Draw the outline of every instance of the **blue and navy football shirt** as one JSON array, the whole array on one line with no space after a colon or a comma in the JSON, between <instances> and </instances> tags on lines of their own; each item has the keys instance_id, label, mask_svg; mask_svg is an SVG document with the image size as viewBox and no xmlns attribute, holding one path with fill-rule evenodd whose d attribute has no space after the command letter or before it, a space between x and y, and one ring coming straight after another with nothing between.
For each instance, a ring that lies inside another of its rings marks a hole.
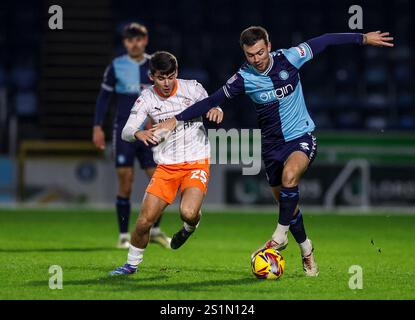
<instances>
[{"instance_id":1,"label":"blue and navy football shirt","mask_svg":"<svg viewBox=\"0 0 415 320\"><path fill-rule=\"evenodd\" d=\"M227 98L232 98L241 94L247 94L254 103L259 127L262 133L262 142L265 150L269 144L276 145L293 140L305 134L314 130L315 125L308 112L304 98L299 74L299 70L304 63L312 59L313 55L312 51L308 44L305 42L295 47L288 49L281 49L270 53L270 62L269 67L265 71L261 73L248 63L244 64L235 75L228 80L223 89Z\"/></svg>"},{"instance_id":2,"label":"blue and navy football shirt","mask_svg":"<svg viewBox=\"0 0 415 320\"><path fill-rule=\"evenodd\" d=\"M153 84L149 78L149 62L150 56L146 54L144 58L141 62L137 62L125 54L114 59L106 69L101 86L102 90L109 92L114 92L116 96L116 109L115 120L120 123L125 123L128 119L131 110L136 100L143 89Z\"/></svg>"},{"instance_id":3,"label":"blue and navy football shirt","mask_svg":"<svg viewBox=\"0 0 415 320\"><path fill-rule=\"evenodd\" d=\"M263 155L282 144L293 140L314 130L315 125L309 114L305 103L300 80L299 71L303 64L311 59L330 45L355 44L364 45L364 35L360 33L328 33L309 40L289 49L281 49L270 53L270 64L265 72L260 72L248 63L244 64L234 76L230 78L224 86L205 99L196 103L174 117L179 121L186 121L202 115L225 100L241 94L247 94L254 103L262 136L262 151Z\"/></svg>"}]
</instances>

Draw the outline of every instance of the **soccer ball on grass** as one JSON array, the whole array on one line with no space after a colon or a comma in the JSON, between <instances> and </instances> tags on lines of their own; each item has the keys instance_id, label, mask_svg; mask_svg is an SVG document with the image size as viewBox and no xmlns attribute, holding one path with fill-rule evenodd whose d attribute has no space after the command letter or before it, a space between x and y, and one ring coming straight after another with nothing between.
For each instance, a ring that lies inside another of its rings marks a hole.
<instances>
[{"instance_id":1,"label":"soccer ball on grass","mask_svg":"<svg viewBox=\"0 0 415 320\"><path fill-rule=\"evenodd\" d=\"M275 280L279 279L282 275L284 271L285 261L283 257L277 250L270 248L264 248L257 253L252 259L251 264L251 269L253 273L257 278L262 279Z\"/></svg>"}]
</instances>

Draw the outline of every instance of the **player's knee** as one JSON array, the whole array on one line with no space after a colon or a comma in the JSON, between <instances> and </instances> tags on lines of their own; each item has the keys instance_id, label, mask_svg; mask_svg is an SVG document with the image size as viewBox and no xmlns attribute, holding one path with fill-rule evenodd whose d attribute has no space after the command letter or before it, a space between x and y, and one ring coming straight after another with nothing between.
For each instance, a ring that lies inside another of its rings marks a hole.
<instances>
[{"instance_id":1,"label":"player's knee","mask_svg":"<svg viewBox=\"0 0 415 320\"><path fill-rule=\"evenodd\" d=\"M128 186L122 185L120 185L119 190L119 195L125 197L125 198L129 198L132 192L132 188Z\"/></svg>"},{"instance_id":2,"label":"player's knee","mask_svg":"<svg viewBox=\"0 0 415 320\"><path fill-rule=\"evenodd\" d=\"M299 181L299 175L295 169L291 168L288 168L283 171L282 181L282 185L287 188L291 188L297 186Z\"/></svg>"},{"instance_id":3,"label":"player's knee","mask_svg":"<svg viewBox=\"0 0 415 320\"><path fill-rule=\"evenodd\" d=\"M197 224L200 218L199 212L200 211L195 208L191 206L183 206L183 204L180 208L180 209L182 220L191 225L193 225Z\"/></svg>"},{"instance_id":4,"label":"player's knee","mask_svg":"<svg viewBox=\"0 0 415 320\"><path fill-rule=\"evenodd\" d=\"M154 214L150 210L145 208L146 207L142 207L135 227L145 232L150 230L151 228L157 220Z\"/></svg>"},{"instance_id":5,"label":"player's knee","mask_svg":"<svg viewBox=\"0 0 415 320\"><path fill-rule=\"evenodd\" d=\"M136 230L140 233L142 233L149 232L155 221L146 217L139 217L138 221L137 219Z\"/></svg>"}]
</instances>

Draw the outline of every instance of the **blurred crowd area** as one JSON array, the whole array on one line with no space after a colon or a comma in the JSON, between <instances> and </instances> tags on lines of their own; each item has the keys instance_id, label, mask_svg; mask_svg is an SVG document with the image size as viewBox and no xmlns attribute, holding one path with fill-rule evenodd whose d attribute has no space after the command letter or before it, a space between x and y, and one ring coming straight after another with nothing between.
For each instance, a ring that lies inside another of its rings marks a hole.
<instances>
[{"instance_id":1,"label":"blurred crowd area","mask_svg":"<svg viewBox=\"0 0 415 320\"><path fill-rule=\"evenodd\" d=\"M262 25L268 29L274 49L290 47L313 37L330 32L354 32L348 28L349 7L356 3L352 1L316 1L227 0L197 1L189 0L171 1L162 0L158 1L109 1L111 16L110 22L113 32L108 32L108 42L112 43L112 51L104 53L110 58L123 53L120 34L123 27L127 22L136 21L148 27L150 36L149 53L159 50L167 50L179 57L180 77L199 80L210 93L222 86L235 72L245 60L238 44L240 31L251 25ZM302 67L301 78L308 108L319 128L330 130L415 130L415 83L413 54L415 43L413 35L414 25L414 4L408 0L389 1L364 1L361 5L363 9L363 32L380 30L391 32L395 39L395 49L351 46L332 47ZM9 121L13 115L18 121L31 123L25 134L39 136L35 123L42 123L41 101L39 95L45 57L42 39L47 30L44 24L47 8L44 1L0 1L0 98L1 152L5 152ZM225 128L256 127L255 111L247 97L238 97L226 105ZM88 107L91 126L95 104L91 100ZM61 1L65 20L65 1ZM100 88L97 79L96 94ZM86 10L94 10L92 5Z\"/></svg>"}]
</instances>

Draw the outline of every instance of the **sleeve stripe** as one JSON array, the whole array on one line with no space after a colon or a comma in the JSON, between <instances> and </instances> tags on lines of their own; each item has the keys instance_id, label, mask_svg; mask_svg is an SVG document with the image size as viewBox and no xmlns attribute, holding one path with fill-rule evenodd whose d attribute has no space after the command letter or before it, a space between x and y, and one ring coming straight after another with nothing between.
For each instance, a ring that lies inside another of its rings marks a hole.
<instances>
[{"instance_id":1,"label":"sleeve stripe","mask_svg":"<svg viewBox=\"0 0 415 320\"><path fill-rule=\"evenodd\" d=\"M113 90L114 92L114 88L110 86L105 84L106 83L102 83L101 86L104 90L112 92Z\"/></svg>"},{"instance_id":2,"label":"sleeve stripe","mask_svg":"<svg viewBox=\"0 0 415 320\"><path fill-rule=\"evenodd\" d=\"M226 86L223 86L223 89L226 96L227 97L230 99L232 98L227 89Z\"/></svg>"},{"instance_id":3,"label":"sleeve stripe","mask_svg":"<svg viewBox=\"0 0 415 320\"><path fill-rule=\"evenodd\" d=\"M304 42L303 44L304 44L306 48L308 48L309 51L311 55L311 58L313 58L313 52L311 48L308 44L309 43Z\"/></svg>"}]
</instances>

